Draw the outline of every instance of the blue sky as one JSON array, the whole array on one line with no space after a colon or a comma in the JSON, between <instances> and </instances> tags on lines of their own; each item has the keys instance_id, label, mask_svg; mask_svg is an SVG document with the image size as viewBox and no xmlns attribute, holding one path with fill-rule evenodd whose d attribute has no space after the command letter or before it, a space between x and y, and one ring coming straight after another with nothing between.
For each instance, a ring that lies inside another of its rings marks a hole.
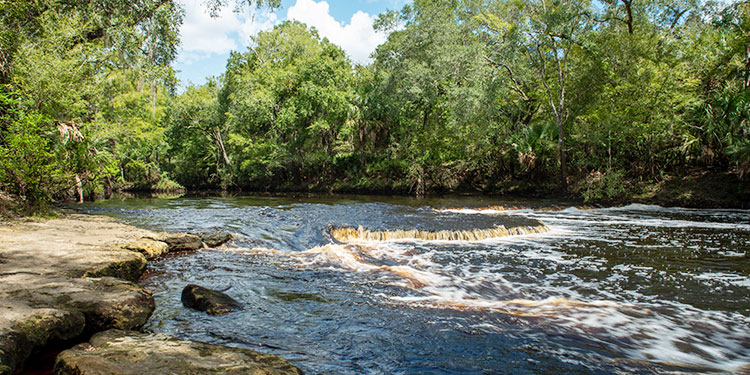
<instances>
[{"instance_id":1,"label":"blue sky","mask_svg":"<svg viewBox=\"0 0 750 375\"><path fill-rule=\"evenodd\" d=\"M180 53L174 66L183 87L189 83L203 84L208 76L219 76L224 70L230 51L245 51L250 42L250 37L260 31L269 30L275 25L286 20L295 19L316 27L322 37L326 37L343 48L354 62L366 63L370 61L368 57L375 47L384 41L387 36L372 31L372 23L376 16L388 9L398 10L410 0L283 0L281 8L271 12L264 10L246 9L239 13L233 12L231 7L224 9L217 18L212 18L207 14L203 0L179 0L186 12L184 23L181 29L181 42Z\"/></svg>"}]
</instances>

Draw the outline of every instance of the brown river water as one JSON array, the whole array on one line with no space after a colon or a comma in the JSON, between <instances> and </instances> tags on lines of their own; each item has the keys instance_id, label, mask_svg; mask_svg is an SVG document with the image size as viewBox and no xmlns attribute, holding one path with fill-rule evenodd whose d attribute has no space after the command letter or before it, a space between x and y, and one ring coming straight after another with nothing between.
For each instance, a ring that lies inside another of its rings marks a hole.
<instances>
[{"instance_id":1,"label":"brown river water","mask_svg":"<svg viewBox=\"0 0 750 375\"><path fill-rule=\"evenodd\" d=\"M143 228L173 231L228 230L237 236L229 246L163 258L152 263L142 284L154 292L158 308L146 328L187 339L241 347L282 355L309 374L626 374L743 373L750 365L750 211L671 208L636 204L610 208L576 207L562 202L463 197L425 199L367 196L200 197L196 198L107 200L84 205L85 211L117 217ZM179 293L188 282L223 290L244 304L244 310L223 316L209 316L182 307Z\"/></svg>"}]
</instances>

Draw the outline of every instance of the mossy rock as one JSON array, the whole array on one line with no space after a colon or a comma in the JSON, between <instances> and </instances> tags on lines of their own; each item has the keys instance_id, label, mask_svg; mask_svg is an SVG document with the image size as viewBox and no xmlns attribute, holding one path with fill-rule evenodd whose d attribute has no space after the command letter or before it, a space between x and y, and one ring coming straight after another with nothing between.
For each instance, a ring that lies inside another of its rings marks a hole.
<instances>
[{"instance_id":1,"label":"mossy rock","mask_svg":"<svg viewBox=\"0 0 750 375\"><path fill-rule=\"evenodd\" d=\"M98 268L86 271L83 276L89 278L114 277L133 282L137 281L145 271L147 263L146 257L139 253L132 253L132 256L126 259L114 261Z\"/></svg>"},{"instance_id":2,"label":"mossy rock","mask_svg":"<svg viewBox=\"0 0 750 375\"><path fill-rule=\"evenodd\" d=\"M71 300L65 305L73 310L82 312L86 318L86 332L90 334L113 328L129 330L137 330L143 327L155 309L155 304L152 294L138 285L113 278L106 277L98 279L91 279L87 290L79 293L70 294Z\"/></svg>"},{"instance_id":3,"label":"mossy rock","mask_svg":"<svg viewBox=\"0 0 750 375\"><path fill-rule=\"evenodd\" d=\"M79 312L47 308L29 310L28 315L15 323L6 331L0 333L0 375L13 374L22 366L24 361L35 351L50 345L50 343L66 341L80 336L85 329L85 317Z\"/></svg>"}]
</instances>

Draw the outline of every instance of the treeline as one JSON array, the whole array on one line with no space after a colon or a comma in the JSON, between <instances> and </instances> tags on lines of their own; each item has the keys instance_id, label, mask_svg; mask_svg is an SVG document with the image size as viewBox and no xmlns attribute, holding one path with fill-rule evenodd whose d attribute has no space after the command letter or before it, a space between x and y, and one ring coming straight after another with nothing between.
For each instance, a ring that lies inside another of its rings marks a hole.
<instances>
[{"instance_id":1,"label":"treeline","mask_svg":"<svg viewBox=\"0 0 750 375\"><path fill-rule=\"evenodd\" d=\"M416 1L400 10L381 14L375 27L390 33L387 42L378 47L369 66L354 66L342 50L303 24L288 21L254 37L251 49L231 55L224 75L176 94L173 68L181 11L170 1L141 0L134 2L59 1L41 9L36 1L3 3L3 32L0 53L2 88L0 180L4 191L35 201L46 201L79 188L87 196L113 189L172 189L179 185L194 189L396 192L418 195L434 191L568 190L587 199L619 199L676 176L703 170L744 179L750 170L750 3L719 3L688 0L606 0L602 1L496 0Z\"/></svg>"}]
</instances>

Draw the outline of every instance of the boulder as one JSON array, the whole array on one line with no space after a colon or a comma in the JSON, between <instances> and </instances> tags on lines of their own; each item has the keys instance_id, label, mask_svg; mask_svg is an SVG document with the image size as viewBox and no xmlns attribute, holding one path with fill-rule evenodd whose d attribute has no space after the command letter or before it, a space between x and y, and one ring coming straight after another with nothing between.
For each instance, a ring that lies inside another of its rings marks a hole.
<instances>
[{"instance_id":1,"label":"boulder","mask_svg":"<svg viewBox=\"0 0 750 375\"><path fill-rule=\"evenodd\" d=\"M154 238L148 238L150 239L165 242L168 246L169 252L188 251L196 250L202 248L202 242L200 237L196 235L185 233L164 233Z\"/></svg>"},{"instance_id":2,"label":"boulder","mask_svg":"<svg viewBox=\"0 0 750 375\"><path fill-rule=\"evenodd\" d=\"M168 252L169 250L169 245L165 242L146 238L142 238L135 241L125 244L123 247L128 250L138 252L145 256L148 260L156 258Z\"/></svg>"},{"instance_id":3,"label":"boulder","mask_svg":"<svg viewBox=\"0 0 750 375\"><path fill-rule=\"evenodd\" d=\"M89 341L62 352L57 358L54 370L55 375L109 375L164 374L249 374L282 375L302 374L302 371L279 356L259 353L251 350L194 342L181 341L174 337L163 334L147 334L130 331L110 330L94 335Z\"/></svg>"},{"instance_id":4,"label":"boulder","mask_svg":"<svg viewBox=\"0 0 750 375\"><path fill-rule=\"evenodd\" d=\"M226 314L241 308L241 304L229 296L221 292L213 290L193 284L190 284L183 289L181 299L184 306L193 309L206 312L212 315Z\"/></svg>"},{"instance_id":5,"label":"boulder","mask_svg":"<svg viewBox=\"0 0 750 375\"><path fill-rule=\"evenodd\" d=\"M91 285L85 285L85 290L66 292L64 302L60 298L59 304L69 309L83 313L86 320L86 333L89 334L113 328L128 330L134 330L141 329L146 323L155 309L155 302L151 292L135 284L109 277L90 279Z\"/></svg>"},{"instance_id":6,"label":"boulder","mask_svg":"<svg viewBox=\"0 0 750 375\"><path fill-rule=\"evenodd\" d=\"M215 232L200 233L200 237L202 241L206 246L211 248L220 246L228 242L233 238L232 234L226 231L217 231Z\"/></svg>"},{"instance_id":7,"label":"boulder","mask_svg":"<svg viewBox=\"0 0 750 375\"><path fill-rule=\"evenodd\" d=\"M82 313L50 308L33 308L21 302L0 302L0 374L5 375L13 374L19 365L37 349L44 347L53 342L61 342L77 337L83 332L85 325L85 319Z\"/></svg>"},{"instance_id":8,"label":"boulder","mask_svg":"<svg viewBox=\"0 0 750 375\"><path fill-rule=\"evenodd\" d=\"M155 308L154 300L150 292L132 283L112 277L70 279L49 277L41 279L34 275L19 274L2 278L9 297L0 301L0 375L11 374L22 367L25 360L33 353L55 343L85 337L99 331L115 328L134 330L143 327Z\"/></svg>"}]
</instances>

